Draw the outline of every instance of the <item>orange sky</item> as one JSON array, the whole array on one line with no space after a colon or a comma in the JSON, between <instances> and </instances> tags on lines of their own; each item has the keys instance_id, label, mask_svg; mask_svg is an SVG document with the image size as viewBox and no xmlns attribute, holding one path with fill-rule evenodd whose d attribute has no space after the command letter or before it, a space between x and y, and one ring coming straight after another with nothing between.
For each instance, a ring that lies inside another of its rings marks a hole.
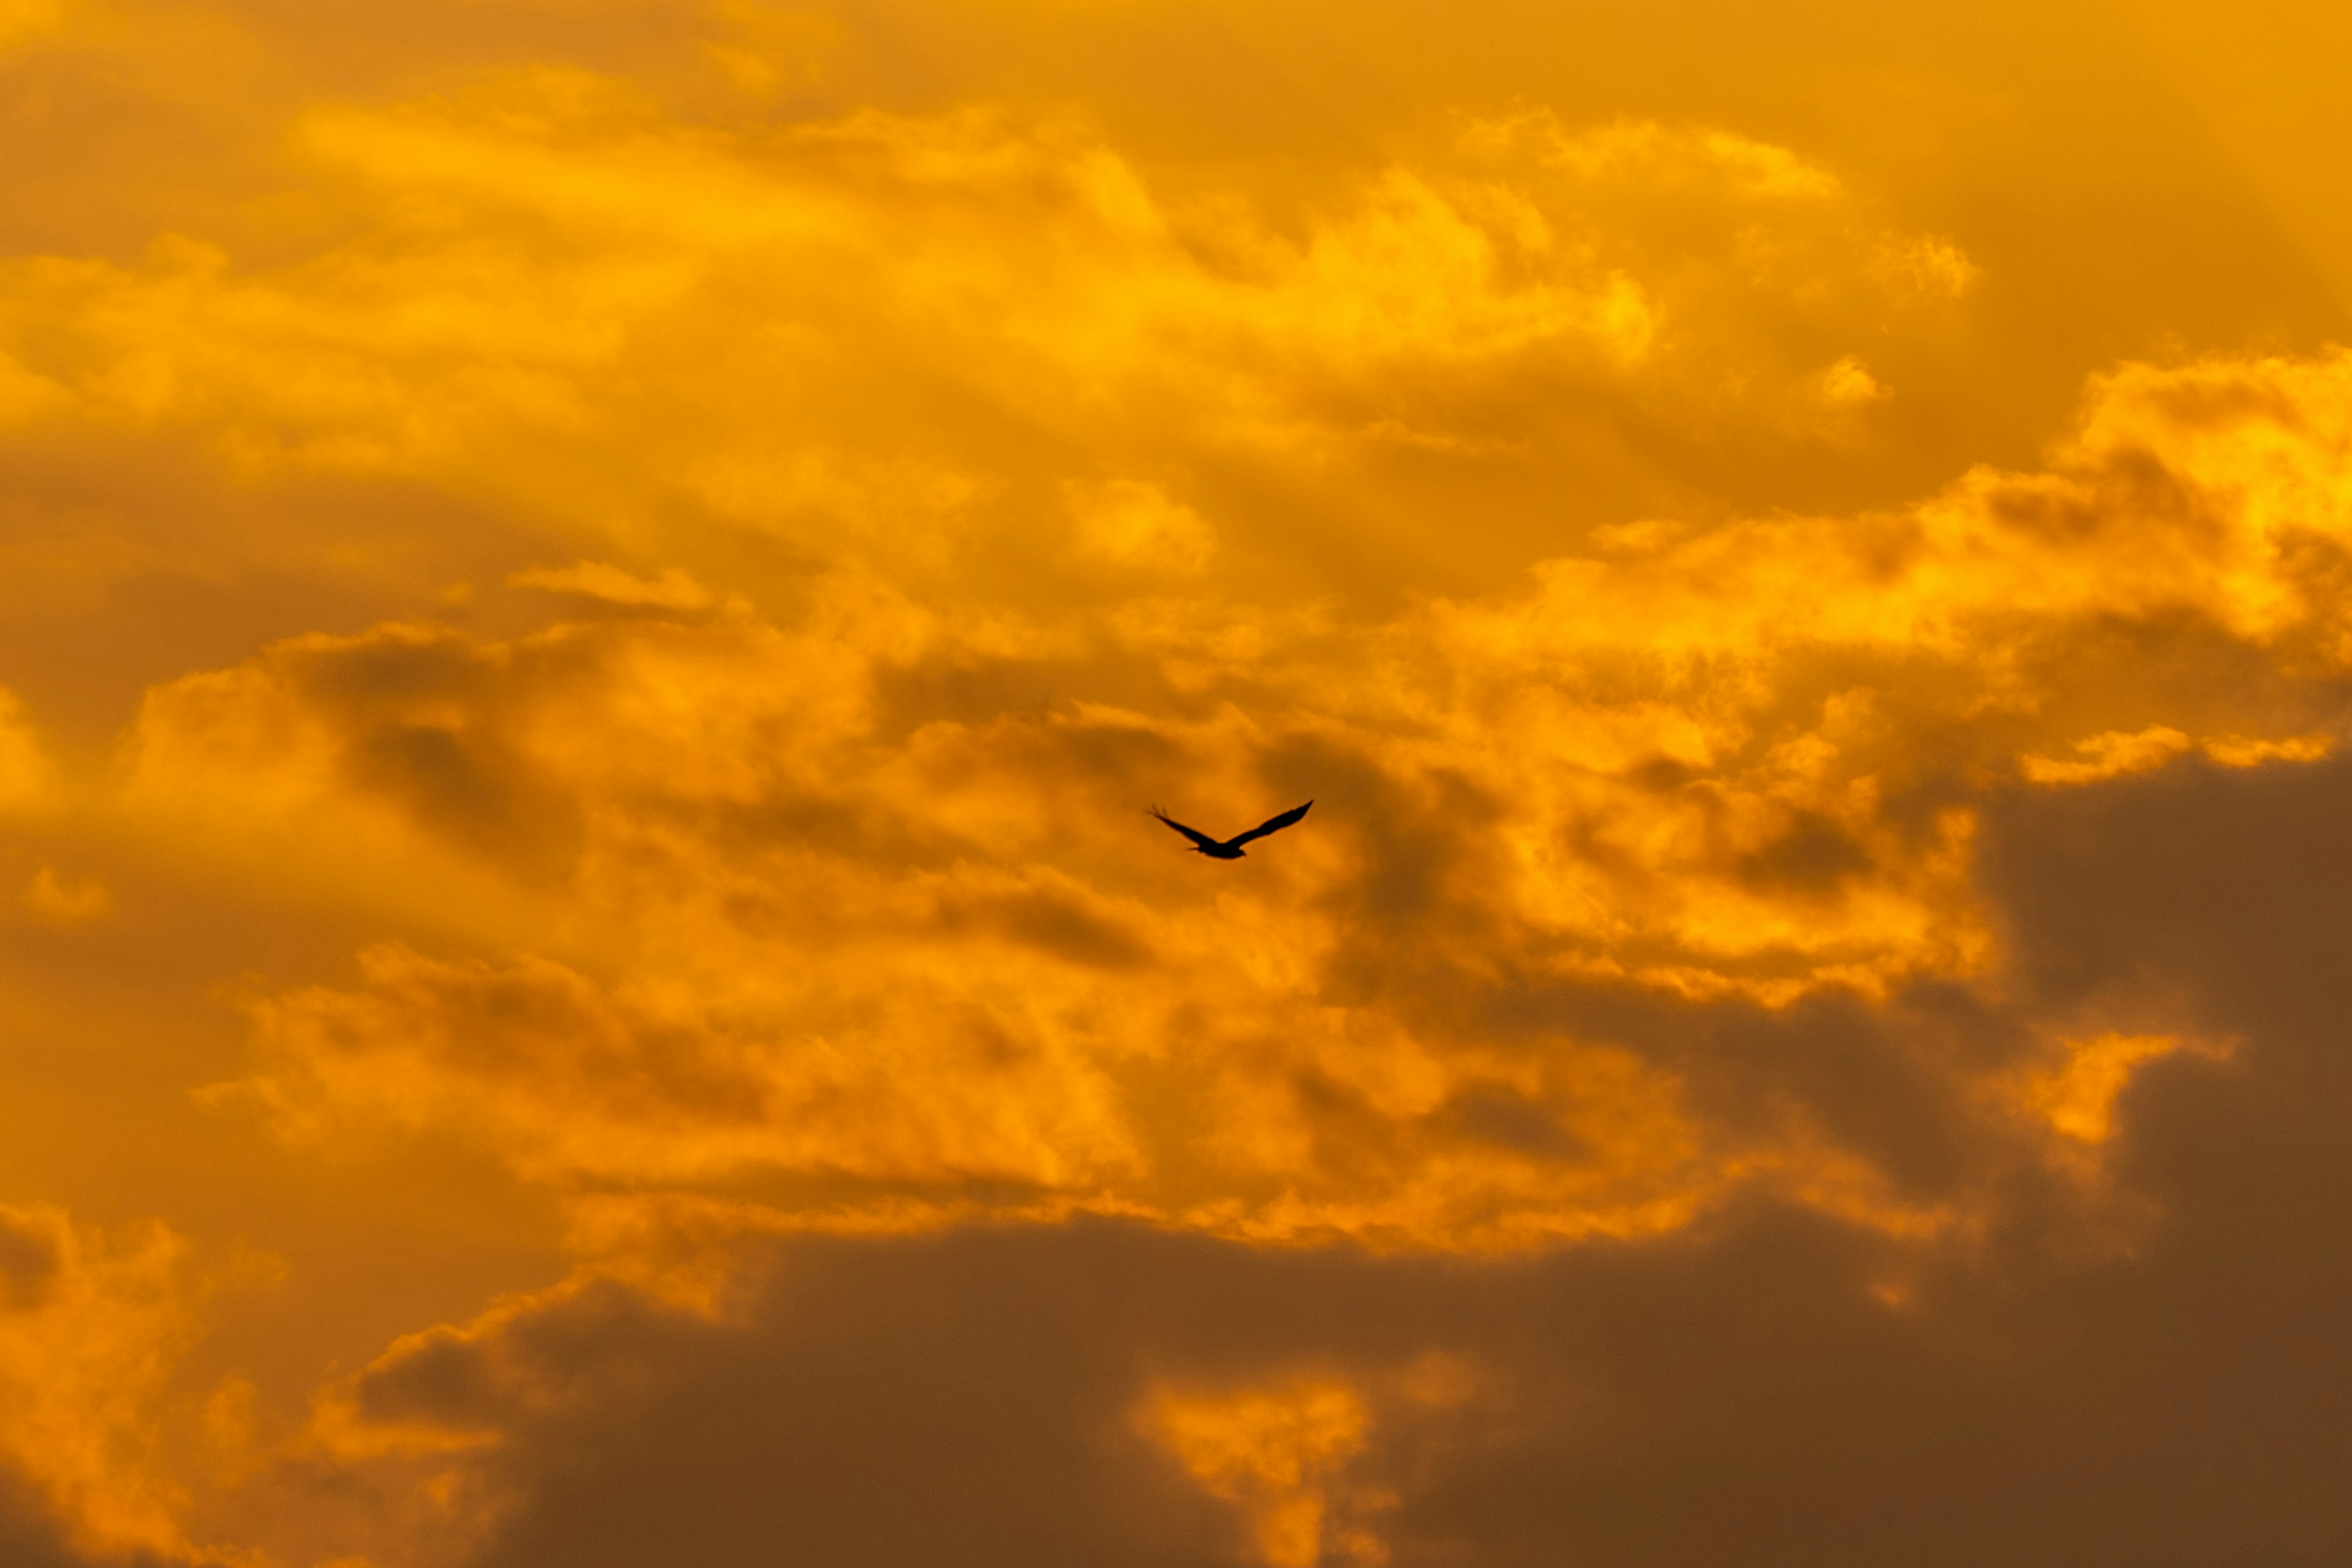
<instances>
[{"instance_id":1,"label":"orange sky","mask_svg":"<svg viewBox=\"0 0 2352 1568\"><path fill-rule=\"evenodd\" d=\"M0 0L0 1568L551 1568L1129 1564L2319 1564L2346 1559L2352 1283L2352 21L2285 5L1599 6L1254 0ZM1229 865L1188 855L1146 805L1224 835L1311 796L1307 820Z\"/></svg>"}]
</instances>

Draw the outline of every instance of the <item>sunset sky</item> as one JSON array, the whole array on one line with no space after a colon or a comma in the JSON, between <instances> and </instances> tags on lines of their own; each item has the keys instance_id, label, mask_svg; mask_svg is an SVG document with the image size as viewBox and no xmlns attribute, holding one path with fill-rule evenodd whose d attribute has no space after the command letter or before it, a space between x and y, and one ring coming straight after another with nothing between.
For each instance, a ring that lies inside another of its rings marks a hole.
<instances>
[{"instance_id":1,"label":"sunset sky","mask_svg":"<svg viewBox=\"0 0 2352 1568\"><path fill-rule=\"evenodd\" d=\"M2197 1568L2352 1562L2352 13L2310 4L1426 0L0 0L0 1568ZM1189 854L1150 805L1223 837L1311 797L1307 819L1228 864Z\"/></svg>"}]
</instances>

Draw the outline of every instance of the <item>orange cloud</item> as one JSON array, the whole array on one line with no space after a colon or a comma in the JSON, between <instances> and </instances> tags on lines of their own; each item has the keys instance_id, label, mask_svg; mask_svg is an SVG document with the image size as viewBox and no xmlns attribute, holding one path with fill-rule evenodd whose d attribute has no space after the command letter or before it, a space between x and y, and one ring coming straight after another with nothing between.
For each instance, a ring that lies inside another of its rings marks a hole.
<instances>
[{"instance_id":1,"label":"orange cloud","mask_svg":"<svg viewBox=\"0 0 2352 1568\"><path fill-rule=\"evenodd\" d=\"M1929 309L1958 288L1916 279L1966 269L1948 243L1895 232L1793 152L1724 132L1627 121L1578 132L1544 119L1481 123L1424 159L1362 172L1293 226L1232 192L1164 189L1085 122L980 107L921 118L867 111L778 131L680 124L624 82L543 68L401 109L321 109L300 133L321 189L371 215L361 237L301 262L256 269L201 238L163 237L138 263L20 258L0 271L0 418L67 418L114 430L195 432L255 473L309 468L404 476L522 507L593 542L748 530L822 554L922 574L1006 551L1069 571L1147 551L1193 570L1230 523L1182 491L1185 470L1239 463L1333 477L1393 449L1514 462L1555 439L1556 387L1631 394L1773 428L1848 421L1868 378L1836 338ZM1257 552L1296 552L1277 516L1251 516ZM914 427L893 413L917 387L934 410ZM993 438L1008 421L1033 433L1025 453ZM1756 330L1792 313L1802 331Z\"/></svg>"},{"instance_id":2,"label":"orange cloud","mask_svg":"<svg viewBox=\"0 0 2352 1568\"><path fill-rule=\"evenodd\" d=\"M1398 53L1381 70L1418 107L1370 111L1346 50L1318 48L1282 113L1331 122L1286 141L1228 107L1297 15L1087 14L994 52L1035 7L962 15L609 3L429 8L396 29L331 7L108 8L66 61L42 45L81 9L0 0L12 130L0 259L0 459L31 521L7 549L0 892L25 1009L26 1168L61 1190L133 1180L107 1140L183 1138L173 1199L207 1226L335 1231L297 1309L362 1323L160 1416L163 1369L194 1331L163 1235L117 1240L27 1208L0 1221L0 1443L84 1549L189 1556L193 1521L280 1508L292 1522L228 1532L288 1563L465 1562L527 1501L535 1444L656 1360L629 1314L716 1332L751 1236L878 1236L1099 1216L1192 1257L1498 1253L1656 1260L1762 1210L1867 1255L1906 1312L1934 1301L1935 1270L1999 1238L2019 1189L2124 1164L2135 1074L2179 1051L2208 1054L2189 1002L2135 1006L2142 971L2026 949L2062 945L2002 903L2001 826L2179 790L2287 787L2340 745L2352 354L2180 354L2090 383L2074 424L2038 462L2020 442L2092 351L2044 348L2021 220L2004 232L1950 190L2007 187L1982 165L1918 172L1877 146L1885 110L1811 78L1801 114L1653 94L1579 102ZM1339 1373L1169 1384L1146 1396L1137 1427L1245 1520L1275 1566L1376 1560L1435 1537L1392 1529L1395 1408L1454 1409L1475 1379L1444 1357L1388 1385ZM281 1195L333 1153L344 1200L368 1181L538 1279L584 1272L462 1327L401 1334L357 1375L334 1378L304 1438L265 1441L331 1357L497 1288L491 1264L448 1265L463 1300L352 1304L394 1241ZM1225 53L1213 95L1063 94L1051 48L1178 29ZM1149 820L1146 803L1226 829L1312 796L1315 815L1234 867L1204 867ZM162 1436L193 1423L242 1457L193 1505ZM2073 298L2081 343L2174 341ZM1085 1409L1116 1427L1134 1380L1096 1369ZM1343 20L1375 56L1396 17Z\"/></svg>"},{"instance_id":3,"label":"orange cloud","mask_svg":"<svg viewBox=\"0 0 2352 1568\"><path fill-rule=\"evenodd\" d=\"M2279 761L2309 763L2321 760L2336 750L2336 738L2321 733L2261 741L2241 736L2217 736L2200 742L2204 752L2215 762L2229 767L2251 767Z\"/></svg>"},{"instance_id":4,"label":"orange cloud","mask_svg":"<svg viewBox=\"0 0 2352 1568\"><path fill-rule=\"evenodd\" d=\"M2065 1060L2052 1069L2025 1073L2014 1081L2013 1091L2027 1109L2046 1120L2053 1129L2077 1143L2095 1146L2107 1142L2114 1132L2116 1102L2137 1069L2147 1063L2184 1050L2212 1059L2227 1057L2230 1049L2167 1036L2137 1036L2106 1033L2087 1039L2064 1041Z\"/></svg>"},{"instance_id":5,"label":"orange cloud","mask_svg":"<svg viewBox=\"0 0 2352 1568\"><path fill-rule=\"evenodd\" d=\"M1378 1538L1362 1528L1332 1522L1338 1479L1346 1464L1362 1447L1369 1416L1363 1401L1349 1384L1336 1381L1302 1379L1290 1384L1223 1394L1157 1388L1138 1418L1210 1492L1242 1508L1250 1520L1259 1557L1272 1568L1315 1568L1329 1553L1350 1563L1381 1563L1389 1555ZM1378 1499L1358 1499L1358 1509Z\"/></svg>"},{"instance_id":6,"label":"orange cloud","mask_svg":"<svg viewBox=\"0 0 2352 1568\"><path fill-rule=\"evenodd\" d=\"M22 704L14 694L0 688L0 810L23 809L48 799L54 782L53 767L31 727Z\"/></svg>"},{"instance_id":7,"label":"orange cloud","mask_svg":"<svg viewBox=\"0 0 2352 1568\"><path fill-rule=\"evenodd\" d=\"M104 884L94 879L70 880L61 878L53 867L40 867L24 891L22 903L37 919L56 925L72 925L98 918L109 910L112 901Z\"/></svg>"},{"instance_id":8,"label":"orange cloud","mask_svg":"<svg viewBox=\"0 0 2352 1568\"><path fill-rule=\"evenodd\" d=\"M0 1207L0 1458L36 1482L79 1547L98 1553L152 1552L172 1560L193 1555L174 1517L180 1499L159 1461L155 1415L165 1379L195 1331L189 1291L180 1274L180 1241L160 1226L114 1237L76 1225L54 1207Z\"/></svg>"},{"instance_id":9,"label":"orange cloud","mask_svg":"<svg viewBox=\"0 0 2352 1568\"><path fill-rule=\"evenodd\" d=\"M2087 754L2089 761L2073 762L2030 755L2021 759L2021 772L2033 784L2082 784L2156 768L2194 749L2224 766L2245 768L2274 762L2314 762L2330 754L2336 744L2334 738L2321 733L2264 741L2240 736L2215 736L2198 742L2175 729L2158 726L2136 733L2108 732L2075 742L2074 750Z\"/></svg>"},{"instance_id":10,"label":"orange cloud","mask_svg":"<svg viewBox=\"0 0 2352 1568\"><path fill-rule=\"evenodd\" d=\"M673 568L652 581L638 577L618 567L603 563L583 562L571 568L533 570L511 574L509 586L537 589L551 594L586 599L621 606L665 609L688 612L707 609L713 604L713 596L687 574Z\"/></svg>"},{"instance_id":11,"label":"orange cloud","mask_svg":"<svg viewBox=\"0 0 2352 1568\"><path fill-rule=\"evenodd\" d=\"M2090 761L2072 763L2031 756L2022 759L2024 776L2035 783L2063 784L2089 783L2156 767L2192 748L2192 741L2178 730L2158 726L2136 733L2107 732L2075 742L2075 750L2090 754Z\"/></svg>"},{"instance_id":12,"label":"orange cloud","mask_svg":"<svg viewBox=\"0 0 2352 1568\"><path fill-rule=\"evenodd\" d=\"M821 1227L1084 1209L1269 1240L1331 1235L1447 1249L1671 1228L1752 1183L1906 1235L1951 1224L1948 1206L1909 1205L1802 1119L1769 1128L1696 1112L1708 1085L1603 1032L1496 1033L1476 1020L1520 989L1569 984L1784 1007L1831 992L1881 999L1913 979L1988 977L2000 954L1973 879L1978 804L2005 776L2074 784L2153 765L2216 731L2215 756L2308 758L2344 636L2314 578L2335 521L2275 496L2334 484L2347 361L2130 370L2107 380L2045 474L1974 473L1906 513L1625 534L1606 553L1545 563L1531 591L1429 603L1341 638L1313 617L920 607L886 584L844 570L797 624L714 603L691 579L589 563L515 580L596 607L596 616L500 641L415 624L300 639L150 692L127 756L133 817L205 843L253 877L353 889L418 935L367 952L359 986L289 991L255 1007L261 1066L245 1091L289 1138L459 1128L535 1181L689 1188L762 1172L790 1182L774 1212ZM1213 883L1144 831L1144 800L1280 800L1322 796L1316 823ZM2082 650L2119 624L2221 650L2271 672L2242 695L2151 686ZM2032 750L2089 729L2092 762L2054 763ZM1036 708L1009 697L1052 682L1087 695ZM2249 740L2252 714L2289 738Z\"/></svg>"}]
</instances>

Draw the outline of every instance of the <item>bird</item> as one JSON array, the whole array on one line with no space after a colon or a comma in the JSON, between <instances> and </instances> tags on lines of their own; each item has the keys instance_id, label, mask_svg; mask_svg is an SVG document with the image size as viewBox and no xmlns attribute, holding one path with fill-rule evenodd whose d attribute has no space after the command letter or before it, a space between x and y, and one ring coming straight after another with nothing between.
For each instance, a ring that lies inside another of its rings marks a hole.
<instances>
[{"instance_id":1,"label":"bird","mask_svg":"<svg viewBox=\"0 0 2352 1568\"><path fill-rule=\"evenodd\" d=\"M1227 839L1220 841L1172 819L1155 805L1150 809L1150 815L1192 841L1195 851L1210 858L1227 860L1243 858L1245 852L1242 847L1246 843L1292 826L1303 818L1314 803L1311 799L1307 803L1270 818L1255 827Z\"/></svg>"}]
</instances>

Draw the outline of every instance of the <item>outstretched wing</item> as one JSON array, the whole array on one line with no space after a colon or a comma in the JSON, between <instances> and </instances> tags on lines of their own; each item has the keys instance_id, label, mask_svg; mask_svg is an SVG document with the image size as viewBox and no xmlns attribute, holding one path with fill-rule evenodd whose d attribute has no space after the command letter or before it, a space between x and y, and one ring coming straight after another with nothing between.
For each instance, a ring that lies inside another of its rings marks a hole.
<instances>
[{"instance_id":1,"label":"outstretched wing","mask_svg":"<svg viewBox=\"0 0 2352 1568\"><path fill-rule=\"evenodd\" d=\"M1205 848L1219 847L1219 842L1194 829L1172 819L1154 805L1150 809L1150 814L1192 840L1196 846Z\"/></svg>"},{"instance_id":2,"label":"outstretched wing","mask_svg":"<svg viewBox=\"0 0 2352 1568\"><path fill-rule=\"evenodd\" d=\"M1314 803L1311 799L1307 803L1269 819L1255 827L1237 836L1230 841L1230 846L1235 847L1294 825L1302 819Z\"/></svg>"}]
</instances>

